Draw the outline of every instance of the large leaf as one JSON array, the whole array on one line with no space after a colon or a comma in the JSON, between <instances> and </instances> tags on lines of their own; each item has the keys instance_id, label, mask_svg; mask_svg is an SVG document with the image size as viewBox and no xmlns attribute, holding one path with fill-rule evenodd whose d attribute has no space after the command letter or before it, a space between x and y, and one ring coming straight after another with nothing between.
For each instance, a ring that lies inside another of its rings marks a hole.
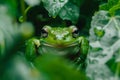
<instances>
[{"instance_id":1,"label":"large leaf","mask_svg":"<svg viewBox=\"0 0 120 80\"><path fill-rule=\"evenodd\" d=\"M79 17L80 12L78 7L75 5L69 2L62 8L62 9L59 14L60 17L64 20L69 20L73 22L74 23L76 23Z\"/></svg>"},{"instance_id":2,"label":"large leaf","mask_svg":"<svg viewBox=\"0 0 120 80\"><path fill-rule=\"evenodd\" d=\"M96 66L101 65L103 65L99 67L104 68L102 67L107 65L106 64L113 56L114 58L114 54L118 54L118 50L120 49L120 44L119 46L120 42L120 14L114 16L110 16L109 12L107 11L100 11L96 13L95 16L93 16L91 24L90 35L89 39L90 41L90 46L91 46L89 54L90 54L89 57L89 64L92 65ZM105 79L109 80L115 75L111 75L110 69L106 67L106 69L101 72L103 73L98 73L100 72L99 68L97 71L96 69L96 75L93 76L95 77L99 74L104 75L104 78L101 79L105 80ZM91 67L90 70L92 70ZM89 72L89 69L88 70ZM112 79L113 80L115 79Z\"/></svg>"},{"instance_id":3,"label":"large leaf","mask_svg":"<svg viewBox=\"0 0 120 80\"><path fill-rule=\"evenodd\" d=\"M35 6L40 4L41 0L25 0L26 3L31 6Z\"/></svg>"},{"instance_id":4,"label":"large leaf","mask_svg":"<svg viewBox=\"0 0 120 80\"><path fill-rule=\"evenodd\" d=\"M44 6L49 13L50 16L55 17L56 17L62 8L68 1L69 0L42 0L42 1L44 5Z\"/></svg>"},{"instance_id":5,"label":"large leaf","mask_svg":"<svg viewBox=\"0 0 120 80\"><path fill-rule=\"evenodd\" d=\"M75 66L72 65L74 64L72 64L66 60L60 57L53 55L49 54L45 54L47 55L40 56L35 59L33 64L34 64L37 69L42 73L44 74L42 75L46 77L46 78L42 80L87 80L85 74L83 72L79 71L78 72L76 68L75 70Z\"/></svg>"},{"instance_id":6,"label":"large leaf","mask_svg":"<svg viewBox=\"0 0 120 80\"><path fill-rule=\"evenodd\" d=\"M85 0L68 0L70 1L78 6L81 6L82 4Z\"/></svg>"}]
</instances>

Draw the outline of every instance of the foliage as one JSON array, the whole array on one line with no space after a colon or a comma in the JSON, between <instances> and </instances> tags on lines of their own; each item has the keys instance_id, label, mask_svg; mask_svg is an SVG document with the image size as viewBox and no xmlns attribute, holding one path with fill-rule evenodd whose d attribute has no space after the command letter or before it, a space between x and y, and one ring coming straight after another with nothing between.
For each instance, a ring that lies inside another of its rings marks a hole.
<instances>
[{"instance_id":1,"label":"foliage","mask_svg":"<svg viewBox=\"0 0 120 80\"><path fill-rule=\"evenodd\" d=\"M95 14L92 18L90 32L89 41L90 39L90 46L91 46L89 54L91 55L88 57L89 63L88 70L92 68L96 68L95 77L98 75L99 75L99 77L96 78L100 79L99 78L103 80L107 79L110 80L119 80L120 69L119 64L120 60L119 53L120 46L117 44L120 44L119 39L120 27L120 17L119 10L120 6L119 5L119 1L108 0L108 3L104 4L100 6L100 10L97 12ZM100 78L100 74L101 75L104 75L104 77ZM103 69L101 73L99 69ZM98 64L100 65L98 69ZM95 67L90 67L90 66L94 66ZM92 75L91 73L90 77ZM94 71L93 72L94 74Z\"/></svg>"},{"instance_id":2,"label":"foliage","mask_svg":"<svg viewBox=\"0 0 120 80\"><path fill-rule=\"evenodd\" d=\"M82 71L80 72L76 71L75 66L70 63L66 60L60 57L53 55L44 55L42 58L41 55L39 59L39 56L34 62L35 65L41 72L45 73L42 75L48 78L48 80L55 80L59 79L60 80L65 80L63 79L68 80L74 80L72 79L76 80L80 79L83 80L87 80L87 79L85 75Z\"/></svg>"},{"instance_id":3,"label":"foliage","mask_svg":"<svg viewBox=\"0 0 120 80\"><path fill-rule=\"evenodd\" d=\"M119 52L120 46L120 38L119 40L120 34L120 0L65 0L0 0L0 80L19 80L17 79L24 80L57 80L55 79L64 80L62 79L71 80L81 80L87 80L85 79L92 80L119 80L120 74L120 56ZM34 65L30 63L25 59L24 55L25 45L25 41L29 39L30 37L35 36L39 37L41 29L44 25L49 25L54 27L57 26L61 27L64 26L76 25L80 30L81 35L85 36L89 39L90 47L89 53L87 59L88 64L87 65L86 72L78 71L76 70L76 66L62 58L60 58L53 56L44 56L35 60L35 64Z\"/></svg>"},{"instance_id":4,"label":"foliage","mask_svg":"<svg viewBox=\"0 0 120 80\"><path fill-rule=\"evenodd\" d=\"M108 0L108 3L106 3L100 6L101 11L102 10L106 10L109 11L110 15L114 15L115 16L118 12L116 14L116 11L120 9L120 0Z\"/></svg>"},{"instance_id":5,"label":"foliage","mask_svg":"<svg viewBox=\"0 0 120 80\"><path fill-rule=\"evenodd\" d=\"M22 43L23 43L24 40L29 38L29 37L33 35L34 29L33 31L33 27L31 23L26 23L28 22L20 24L19 25L16 21L15 23L13 19L8 13L8 8L4 5L0 5L0 11L3 11L1 12L0 13L0 72L1 70L0 76L1 74L0 78L3 78L1 77L4 73L5 69L5 64L6 66L8 62L12 57L16 53L20 46L18 46ZM27 31L24 30L28 29L27 30Z\"/></svg>"}]
</instances>

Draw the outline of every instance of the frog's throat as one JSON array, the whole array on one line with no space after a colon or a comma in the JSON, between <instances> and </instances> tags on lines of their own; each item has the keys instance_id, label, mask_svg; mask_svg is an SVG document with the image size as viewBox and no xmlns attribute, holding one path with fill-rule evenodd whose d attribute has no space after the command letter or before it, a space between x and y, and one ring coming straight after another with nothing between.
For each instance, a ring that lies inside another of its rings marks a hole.
<instances>
[{"instance_id":1,"label":"frog's throat","mask_svg":"<svg viewBox=\"0 0 120 80\"><path fill-rule=\"evenodd\" d=\"M63 48L75 46L80 45L78 44L80 43L76 42L65 44L60 43L62 44L53 44L45 42L42 42L42 45L52 47L59 48Z\"/></svg>"}]
</instances>

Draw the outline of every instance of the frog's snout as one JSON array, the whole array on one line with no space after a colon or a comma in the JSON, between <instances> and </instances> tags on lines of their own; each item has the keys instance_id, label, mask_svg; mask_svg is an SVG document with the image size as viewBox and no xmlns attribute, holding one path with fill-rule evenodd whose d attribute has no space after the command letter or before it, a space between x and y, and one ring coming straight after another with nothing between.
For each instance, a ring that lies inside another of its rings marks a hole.
<instances>
[{"instance_id":1,"label":"frog's snout","mask_svg":"<svg viewBox=\"0 0 120 80\"><path fill-rule=\"evenodd\" d=\"M65 40L65 36L61 34L62 35L56 35L54 39L57 40Z\"/></svg>"}]
</instances>

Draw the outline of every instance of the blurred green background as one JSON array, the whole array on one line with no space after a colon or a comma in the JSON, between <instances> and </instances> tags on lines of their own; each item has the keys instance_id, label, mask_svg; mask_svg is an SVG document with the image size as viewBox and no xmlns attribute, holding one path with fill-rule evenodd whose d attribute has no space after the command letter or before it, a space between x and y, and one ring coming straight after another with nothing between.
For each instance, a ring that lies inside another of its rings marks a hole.
<instances>
[{"instance_id":1,"label":"blurred green background","mask_svg":"<svg viewBox=\"0 0 120 80\"><path fill-rule=\"evenodd\" d=\"M0 80L120 80L119 75L120 77L120 57L119 53L120 45L119 47L120 42L119 37L120 39L120 0L0 0ZM55 27L60 27L64 26L67 27L71 25L73 25L77 26L80 32L80 36L84 36L88 39L90 44L90 48L89 53L87 59L87 67L85 71L78 71L76 70L76 66L74 65L70 62L60 57L53 56L49 55L44 56L35 60L35 66L27 61L24 56L25 46L25 41L34 36L35 36L39 37L40 35L41 30L44 25L49 25Z\"/></svg>"}]
</instances>

